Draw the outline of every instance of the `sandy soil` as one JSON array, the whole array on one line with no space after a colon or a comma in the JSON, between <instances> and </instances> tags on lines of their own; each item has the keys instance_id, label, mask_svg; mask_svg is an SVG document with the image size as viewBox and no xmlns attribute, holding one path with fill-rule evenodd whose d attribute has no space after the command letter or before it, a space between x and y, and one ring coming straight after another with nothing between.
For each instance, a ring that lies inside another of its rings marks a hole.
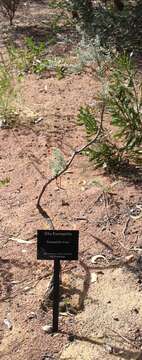
<instances>
[{"instance_id":1,"label":"sandy soil","mask_svg":"<svg viewBox=\"0 0 142 360\"><path fill-rule=\"evenodd\" d=\"M52 272L52 262L43 262L37 261L36 248L36 237L37 229L45 229L49 227L38 211L36 207L38 197L46 178L51 175L50 166L53 148L59 147L66 159L70 157L74 148L86 142L85 134L82 128L77 125L76 118L80 106L92 103L98 95L99 85L88 70L80 75L74 75L68 76L61 80L57 80L54 76L50 78L40 78L35 75L26 75L21 86L20 98L25 110L25 125L10 129L0 129L0 179L8 179L8 184L0 188L0 268L1 272L0 289L0 358L4 360L53 360L62 359L85 360L120 359L141 359L142 341L142 306L141 291L142 241L141 216L136 217L138 206L142 206L142 192L140 175L130 171L124 176L108 176L103 170L95 169L85 156L80 155L76 158L68 172L62 176L61 182L62 188L58 188L56 181L49 186L42 200L42 205L51 217L56 229L79 229L80 235L79 262L62 263L62 273L64 301L67 305L65 312L61 311L60 318L60 330L58 334L52 335L45 333L42 327L52 323L52 310L50 306L45 313L41 310L40 305L48 285ZM32 126L27 117L31 113L43 119L38 123ZM97 258L93 265L92 257L100 254L104 258ZM10 321L11 329L5 324L5 318ZM92 185L94 180L100 185ZM21 243L18 239L26 241Z\"/></svg>"}]
</instances>

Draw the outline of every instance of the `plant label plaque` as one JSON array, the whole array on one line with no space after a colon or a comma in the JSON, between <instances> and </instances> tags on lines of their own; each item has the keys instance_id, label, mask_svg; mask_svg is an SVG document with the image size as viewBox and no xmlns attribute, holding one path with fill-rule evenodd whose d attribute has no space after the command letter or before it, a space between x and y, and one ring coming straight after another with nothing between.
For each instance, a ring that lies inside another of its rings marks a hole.
<instances>
[{"instance_id":1,"label":"plant label plaque","mask_svg":"<svg viewBox=\"0 0 142 360\"><path fill-rule=\"evenodd\" d=\"M54 264L53 287L53 321L52 332L58 332L59 309L59 300L60 272L61 268L60 264L60 260L78 260L78 251L79 235L79 231L75 230L37 230L37 260L54 260Z\"/></svg>"},{"instance_id":2,"label":"plant label plaque","mask_svg":"<svg viewBox=\"0 0 142 360\"><path fill-rule=\"evenodd\" d=\"M37 235L37 259L42 260L53 260L57 259L62 260L78 260L78 247L79 235L79 231L75 230L38 230Z\"/></svg>"}]
</instances>

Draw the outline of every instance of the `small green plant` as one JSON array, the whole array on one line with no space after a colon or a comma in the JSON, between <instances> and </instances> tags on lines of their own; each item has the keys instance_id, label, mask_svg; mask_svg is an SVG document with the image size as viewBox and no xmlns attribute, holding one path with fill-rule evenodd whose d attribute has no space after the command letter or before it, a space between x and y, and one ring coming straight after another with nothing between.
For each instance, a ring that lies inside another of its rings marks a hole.
<instances>
[{"instance_id":1,"label":"small green plant","mask_svg":"<svg viewBox=\"0 0 142 360\"><path fill-rule=\"evenodd\" d=\"M27 37L25 41L25 43L27 47L27 48L32 55L30 56L34 57L32 56L38 57L45 49L45 44L44 42L40 42L39 45L36 45L36 44L32 37Z\"/></svg>"},{"instance_id":2,"label":"small green plant","mask_svg":"<svg viewBox=\"0 0 142 360\"><path fill-rule=\"evenodd\" d=\"M5 179L0 179L0 188L9 184L10 180L11 179L6 177Z\"/></svg>"},{"instance_id":3,"label":"small green plant","mask_svg":"<svg viewBox=\"0 0 142 360\"><path fill-rule=\"evenodd\" d=\"M39 74L40 74L47 70L49 65L49 61L47 59L43 60L38 60L38 59L34 62L34 66L33 69L34 73Z\"/></svg>"},{"instance_id":4,"label":"small green plant","mask_svg":"<svg viewBox=\"0 0 142 360\"><path fill-rule=\"evenodd\" d=\"M23 75L26 72L30 71L36 73L40 73L46 69L48 65L48 60L44 59L43 58L44 52L46 47L44 42L41 42L37 45L33 39L32 37L27 37L25 40L25 44L24 48L19 48L14 46L10 44L7 48L8 52L11 62L15 68L19 73L19 75Z\"/></svg>"},{"instance_id":5,"label":"small green plant","mask_svg":"<svg viewBox=\"0 0 142 360\"><path fill-rule=\"evenodd\" d=\"M121 182L119 181L115 181L111 183L111 184L107 186L102 183L97 177L96 179L95 179L89 183L93 186L94 186L98 187L103 193L107 195L108 194L113 194L113 188L119 184Z\"/></svg>"},{"instance_id":6,"label":"small green plant","mask_svg":"<svg viewBox=\"0 0 142 360\"><path fill-rule=\"evenodd\" d=\"M58 80L62 80L60 79L64 78L65 74L65 67L63 66L57 65L55 71L56 69L56 76Z\"/></svg>"},{"instance_id":7,"label":"small green plant","mask_svg":"<svg viewBox=\"0 0 142 360\"><path fill-rule=\"evenodd\" d=\"M2 54L0 54L1 61L0 66L0 118L1 126L4 126L10 123L12 124L16 121L17 113L14 105L14 101L16 96L16 92L14 76L12 70L9 60L6 60Z\"/></svg>"},{"instance_id":8,"label":"small green plant","mask_svg":"<svg viewBox=\"0 0 142 360\"><path fill-rule=\"evenodd\" d=\"M117 58L115 63L115 67L110 78L110 83L108 101L108 105L110 113L112 117L112 124L119 129L114 135L116 139L120 139L123 143L121 149L122 151L130 154L130 157L133 152L138 152L142 144L142 84L138 79L136 70L133 64L131 59L126 55Z\"/></svg>"}]
</instances>

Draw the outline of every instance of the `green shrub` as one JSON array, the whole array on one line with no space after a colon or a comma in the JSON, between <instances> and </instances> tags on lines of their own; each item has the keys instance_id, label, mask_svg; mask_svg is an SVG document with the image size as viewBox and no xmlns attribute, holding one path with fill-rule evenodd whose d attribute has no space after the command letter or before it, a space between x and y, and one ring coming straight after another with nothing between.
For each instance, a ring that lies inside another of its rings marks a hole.
<instances>
[{"instance_id":1,"label":"green shrub","mask_svg":"<svg viewBox=\"0 0 142 360\"><path fill-rule=\"evenodd\" d=\"M133 65L131 58L125 55L123 55L117 59L115 63L115 67L110 78L110 82L108 104L110 113L112 117L112 124L119 129L115 134L115 139L120 139L123 143L123 151L130 152L134 152L138 150L142 144L142 83L139 81L135 67Z\"/></svg>"},{"instance_id":2,"label":"green shrub","mask_svg":"<svg viewBox=\"0 0 142 360\"><path fill-rule=\"evenodd\" d=\"M142 163L142 84L139 80L138 75L130 57L123 55L116 58L113 65L109 79L108 91L104 100L107 112L110 116L110 122L107 130L104 123L103 125L100 136L97 142L90 147L86 152L92 161L93 159L98 166L102 166L111 170L118 167L122 163L133 161L137 163ZM99 124L95 114L90 107L80 108L80 111L78 117L79 124L84 124L86 130L87 136L91 137L95 135L98 130Z\"/></svg>"},{"instance_id":3,"label":"green shrub","mask_svg":"<svg viewBox=\"0 0 142 360\"><path fill-rule=\"evenodd\" d=\"M141 24L142 12L142 0L132 1L127 1L123 11L116 11L116 7L109 6L109 7L104 6L99 2L92 2L92 6L88 6L87 1L79 0L81 1L71 0L70 1L78 11L79 15L78 21L80 26L78 28L86 34L93 39L97 36L99 37L101 46L108 48L114 48L118 51L122 53L124 50L128 52L135 51L135 53L141 53L142 47L142 28Z\"/></svg>"}]
</instances>

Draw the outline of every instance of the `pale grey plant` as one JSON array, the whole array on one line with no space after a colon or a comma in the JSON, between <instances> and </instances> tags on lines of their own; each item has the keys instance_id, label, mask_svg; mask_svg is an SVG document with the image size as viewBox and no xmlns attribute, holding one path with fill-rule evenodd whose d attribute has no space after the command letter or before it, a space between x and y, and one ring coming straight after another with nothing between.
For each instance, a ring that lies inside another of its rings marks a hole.
<instances>
[{"instance_id":1,"label":"pale grey plant","mask_svg":"<svg viewBox=\"0 0 142 360\"><path fill-rule=\"evenodd\" d=\"M66 166L66 162L64 158L64 156L60 150L59 148L54 148L52 153L52 157L49 165L52 172L52 175L55 176L59 174L65 167Z\"/></svg>"},{"instance_id":2,"label":"pale grey plant","mask_svg":"<svg viewBox=\"0 0 142 360\"><path fill-rule=\"evenodd\" d=\"M101 45L99 35L95 35L97 36L93 39L89 39L83 32L82 37L82 41L81 39L80 45L77 52L79 61L85 65L92 63L96 63L98 67L98 71L101 70L102 66L107 63L110 62L111 58L111 51L109 50L104 49Z\"/></svg>"}]
</instances>

